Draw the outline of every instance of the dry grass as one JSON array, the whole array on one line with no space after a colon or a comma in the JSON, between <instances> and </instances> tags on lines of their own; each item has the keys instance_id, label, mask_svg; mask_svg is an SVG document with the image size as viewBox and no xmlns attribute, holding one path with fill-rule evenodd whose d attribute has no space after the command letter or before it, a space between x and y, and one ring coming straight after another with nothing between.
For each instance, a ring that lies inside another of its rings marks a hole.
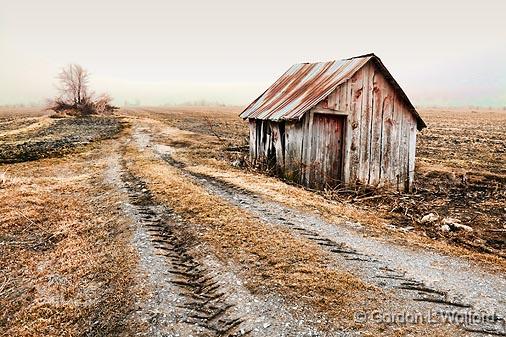
<instances>
[{"instance_id":1,"label":"dry grass","mask_svg":"<svg viewBox=\"0 0 506 337\"><path fill-rule=\"evenodd\" d=\"M501 173L485 174L483 168L476 171L467 170L467 185L461 184L460 179L451 179L459 169L452 165L453 161L440 160L440 164L432 164L423 156L430 140L425 131L420 135L419 154L417 165L417 193L413 195L402 195L377 191L384 197L357 203L350 202L349 196L316 193L286 184L276 179L232 167L230 163L247 155L226 150L231 145L242 145L248 128L237 116L238 109L222 111L213 115L218 122L223 118L225 126L235 121L234 131L242 124L243 129L234 136L229 130L224 129L222 137L226 142L220 141L211 133L195 127L194 122L205 108L201 108L186 118L180 111L158 110L151 116L158 120L143 120L153 132L156 142L172 146L175 150L174 158L188 165L190 169L218 177L224 177L230 182L272 200L309 211L318 212L330 221L339 221L346 217L365 224L373 235L384 235L388 225L394 224L400 227L411 226L415 228L414 233L388 229L388 236L406 243L429 247L449 253L491 263L492 267L506 268L504 259L499 258L504 244L503 219L506 214L503 210L506 206L501 194L505 191L496 187L505 185L500 180ZM437 111L429 112L423 111L424 116L430 125L459 125L451 121L452 116L463 123L461 129L472 121L484 128L496 129L490 136L495 139L486 142L497 143L506 138L503 125L506 121L506 113L497 111L477 113L470 112L448 113L440 115ZM443 216L460 217L462 221L476 229L471 233L444 233L435 225L423 225L418 221L428 212L435 212ZM482 167L502 148L482 146L469 162L477 161L485 151ZM465 140L449 142L456 145L441 146L440 158L451 158L447 153L456 153ZM445 129L439 130L434 126L440 138L452 131ZM166 125L185 129L167 129ZM458 132L451 137L459 137ZM496 162L501 160L496 154ZM463 154L469 152L459 150Z\"/></svg>"},{"instance_id":2,"label":"dry grass","mask_svg":"<svg viewBox=\"0 0 506 337\"><path fill-rule=\"evenodd\" d=\"M156 119L163 121L166 125L193 132L204 134L211 136L215 139L225 143L230 142L235 143L238 141L247 141L248 131L242 120L237 117L242 108L240 107L198 107L200 106L186 107L185 106L165 108L160 107L140 108L131 109L127 108L120 109L119 113L130 115ZM219 138L215 135L218 134Z\"/></svg>"},{"instance_id":3,"label":"dry grass","mask_svg":"<svg viewBox=\"0 0 506 337\"><path fill-rule=\"evenodd\" d=\"M136 265L136 255L129 243L131 235L126 222L116 205L120 200L118 195L100 180L104 165L105 153L95 150L63 159L52 159L35 162L0 166L0 171L7 171L5 182L0 187L0 269L2 273L0 280L0 330L4 336L108 336L125 330L125 317L132 308L132 288L134 284L132 272Z\"/></svg>"},{"instance_id":4,"label":"dry grass","mask_svg":"<svg viewBox=\"0 0 506 337\"><path fill-rule=\"evenodd\" d=\"M225 261L232 261L239 264L247 275L248 285L253 291L273 291L306 301L344 318L351 321L349 309L354 306L358 308L362 305L372 307L380 292L347 272L329 269L327 255L315 244L295 238L289 232L261 222L243 210L224 201L217 196L211 195L202 187L193 182L177 169L169 166L146 151L140 152L130 145L126 155L129 170L146 180L158 199L172 208L176 213L181 214L188 223L201 225L202 239L211 246L218 257Z\"/></svg>"},{"instance_id":5,"label":"dry grass","mask_svg":"<svg viewBox=\"0 0 506 337\"><path fill-rule=\"evenodd\" d=\"M131 242L131 229L118 205L124 198L115 188L104 183L103 178L108 158L118 146L118 140L106 140L80 148L82 152L59 159L46 159L28 163L0 165L0 294L0 336L90 336L133 335L142 328L128 316L147 287L137 282L144 276L136 275L138 259ZM188 231L203 248L208 248L223 261L238 266L242 277L251 291L265 294L278 293L312 310L318 310L334 319L338 325L372 331L374 336L412 334L434 336L451 333L438 331L432 326L400 327L354 324L351 315L354 310L394 309L389 302L391 296L367 284L345 271L330 267L329 255L315 244L296 238L287 231L260 221L247 212L208 192L177 169L156 158L149 149L141 152L130 143L124 153L128 169L148 182L157 199L171 207L187 221ZM230 162L244 154L227 150L231 146L244 145L245 126L236 116L237 109L192 108L175 108L168 117L161 109L142 110L139 114L152 115L162 121L139 119L157 137L156 142L169 144L176 149L174 157L189 164L189 169L216 176L269 198L307 211L318 212L332 221L339 221L345 216L367 222L374 233L382 236L385 220L380 216L353 206L328 200L319 195L259 174L231 168ZM20 135L30 135L34 119L22 121L15 116L2 119L0 114L0 130L23 129ZM188 130L167 129L167 125ZM26 111L23 116L37 113Z\"/></svg>"},{"instance_id":6,"label":"dry grass","mask_svg":"<svg viewBox=\"0 0 506 337\"><path fill-rule=\"evenodd\" d=\"M358 329L364 332L366 336L418 335L429 336L452 335L456 333L455 326L438 326L423 324L399 327L369 322L362 324L353 321L353 312L365 310L369 311L381 308L386 312L395 311L402 307L409 311L409 304L396 301L394 308L391 294L365 283L353 275L334 266L330 268L330 258L328 253L312 242L294 237L290 232L274 225L262 222L241 208L234 206L217 196L211 194L178 169L169 165L153 154L149 148L140 151L131 143L126 149L125 156L128 169L147 182L156 199L172 208L177 214L181 215L186 223L189 240L203 244L201 255L209 255L209 249L226 264L233 263L239 267L242 278L246 280L245 286L255 293L268 294L277 293L311 310L317 310L328 317L333 324L348 329Z\"/></svg>"},{"instance_id":7,"label":"dry grass","mask_svg":"<svg viewBox=\"0 0 506 337\"><path fill-rule=\"evenodd\" d=\"M506 151L505 147L506 133L506 110L439 109L422 109L421 114L428 124L428 128L423 131L419 137L417 152L417 161L425 167L432 166L449 168L458 173L467 172L486 174L494 174L506 180Z\"/></svg>"},{"instance_id":8,"label":"dry grass","mask_svg":"<svg viewBox=\"0 0 506 337\"><path fill-rule=\"evenodd\" d=\"M30 107L18 107L0 106L0 122L2 119L9 118L34 117L45 116L51 114L47 111L46 111L44 107L40 106Z\"/></svg>"},{"instance_id":9,"label":"dry grass","mask_svg":"<svg viewBox=\"0 0 506 337\"><path fill-rule=\"evenodd\" d=\"M385 218L386 216L379 211L373 212L355 207L351 204L332 201L316 193L282 182L275 178L265 177L259 180L258 175L230 169L224 170L216 166L212 167L201 165L186 168L194 173L200 173L217 178L256 194L261 195L264 199L285 204L295 209L317 214L326 220L333 223L341 223L347 220L358 221L367 226L366 235L380 237L401 244L433 249L461 257L465 257L478 262L484 267L488 267L493 270L506 270L506 262L502 259L493 255L480 253L464 248L433 240L425 236L420 236L419 233L400 231L388 229L389 222ZM176 154L173 158L180 159ZM388 236L384 237L387 231Z\"/></svg>"}]
</instances>

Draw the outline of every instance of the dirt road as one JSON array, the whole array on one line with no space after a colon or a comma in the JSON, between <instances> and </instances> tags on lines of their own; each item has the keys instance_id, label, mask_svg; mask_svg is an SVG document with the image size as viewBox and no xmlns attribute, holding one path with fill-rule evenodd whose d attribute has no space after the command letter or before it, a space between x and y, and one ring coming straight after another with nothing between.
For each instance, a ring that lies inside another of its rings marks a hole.
<instances>
[{"instance_id":1,"label":"dirt road","mask_svg":"<svg viewBox=\"0 0 506 337\"><path fill-rule=\"evenodd\" d=\"M462 257L452 250L432 244L410 232L390 231L365 224L335 211L339 206L272 178L234 168L219 155L207 156L214 146L224 145L212 135L182 130L146 116L123 117L125 129L113 139L91 141L79 149L80 153L60 159L50 159L0 166L0 172L11 172L3 185L0 248L4 257L0 262L5 282L0 285L0 299L10 315L1 317L0 324L4 336L69 335L212 336L471 336L506 335L504 316L506 312L506 280L503 267L492 258L478 263L479 255ZM24 238L34 226L41 227L39 240L52 240L52 245L42 250ZM102 269L76 260L84 237L89 247L88 260L100 262ZM42 214L29 200L39 200L49 211ZM15 209L15 197L23 201L22 216ZM42 193L60 196L53 202L43 200ZM19 274L12 267L13 256L19 256ZM61 298L61 287L76 289ZM27 132L39 132L44 123L29 128ZM75 190L80 190L80 196L67 205ZM48 208L56 209L58 203L65 205L54 215ZM24 128L38 121L18 124ZM67 267L54 267L64 260Z\"/></svg>"},{"instance_id":2,"label":"dirt road","mask_svg":"<svg viewBox=\"0 0 506 337\"><path fill-rule=\"evenodd\" d=\"M141 149L151 149L168 164L181 170L187 177L214 194L236 206L246 210L262 221L287 230L300 239L312 241L333 255L328 265L353 272L365 282L386 290L395 297L394 303L398 313L402 312L401 307L412 313L433 312L458 312L464 315L470 312L479 312L497 315L490 324L466 327L468 331L472 330L493 333L503 333L504 319L500 313L506 312L506 301L500 296L506 288L506 279L500 274L491 273L478 267L466 260L425 249L407 247L377 238L368 237L361 230L363 226L355 222L330 223L316 215L304 213L285 205L264 200L261 195L250 193L242 188L212 176L194 172L184 163L174 160L172 154L178 150L167 145L153 144L150 140L149 128L135 127L134 138Z\"/></svg>"}]
</instances>

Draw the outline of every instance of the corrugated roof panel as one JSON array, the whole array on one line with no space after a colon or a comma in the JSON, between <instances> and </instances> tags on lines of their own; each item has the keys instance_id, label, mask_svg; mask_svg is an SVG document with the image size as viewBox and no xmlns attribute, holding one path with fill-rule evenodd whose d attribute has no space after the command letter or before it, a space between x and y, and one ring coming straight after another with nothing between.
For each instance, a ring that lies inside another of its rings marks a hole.
<instances>
[{"instance_id":1,"label":"corrugated roof panel","mask_svg":"<svg viewBox=\"0 0 506 337\"><path fill-rule=\"evenodd\" d=\"M372 57L370 56L337 61L314 63L305 63L293 65L280 78L249 106L242 112L241 117L248 118L279 120L299 119L307 111L327 96L340 84L349 78Z\"/></svg>"},{"instance_id":2,"label":"corrugated roof panel","mask_svg":"<svg viewBox=\"0 0 506 337\"><path fill-rule=\"evenodd\" d=\"M374 59L382 69L396 89L399 90L417 119L419 129L424 128L425 124L405 94L384 66L379 58L372 53L354 58L328 62L295 64L291 67L273 84L241 113L241 118L265 119L274 121L299 119L309 110L332 93L335 88L349 79L370 60Z\"/></svg>"}]
</instances>

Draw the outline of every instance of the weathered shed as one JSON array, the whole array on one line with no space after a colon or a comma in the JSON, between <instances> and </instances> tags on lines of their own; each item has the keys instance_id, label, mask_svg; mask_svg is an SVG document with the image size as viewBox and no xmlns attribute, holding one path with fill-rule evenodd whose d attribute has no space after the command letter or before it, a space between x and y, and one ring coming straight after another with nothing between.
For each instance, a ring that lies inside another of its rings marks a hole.
<instances>
[{"instance_id":1,"label":"weathered shed","mask_svg":"<svg viewBox=\"0 0 506 337\"><path fill-rule=\"evenodd\" d=\"M255 163L275 167L280 174L289 179L317 189L336 186L340 184L395 187L399 190L409 190L413 183L415 159L416 133L426 125L406 95L377 56L372 54L330 62L295 64L239 115L250 122L250 158Z\"/></svg>"}]
</instances>

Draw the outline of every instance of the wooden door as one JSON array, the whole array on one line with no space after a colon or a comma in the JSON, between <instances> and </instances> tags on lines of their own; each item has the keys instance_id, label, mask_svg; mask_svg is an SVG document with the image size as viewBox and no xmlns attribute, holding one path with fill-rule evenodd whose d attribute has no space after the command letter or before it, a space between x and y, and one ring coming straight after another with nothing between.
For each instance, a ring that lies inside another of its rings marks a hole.
<instances>
[{"instance_id":1,"label":"wooden door","mask_svg":"<svg viewBox=\"0 0 506 337\"><path fill-rule=\"evenodd\" d=\"M311 153L309 185L318 189L322 189L326 187L334 187L340 183L342 179L343 139L345 121L345 117L341 116L315 113L314 115L311 136Z\"/></svg>"}]
</instances>

